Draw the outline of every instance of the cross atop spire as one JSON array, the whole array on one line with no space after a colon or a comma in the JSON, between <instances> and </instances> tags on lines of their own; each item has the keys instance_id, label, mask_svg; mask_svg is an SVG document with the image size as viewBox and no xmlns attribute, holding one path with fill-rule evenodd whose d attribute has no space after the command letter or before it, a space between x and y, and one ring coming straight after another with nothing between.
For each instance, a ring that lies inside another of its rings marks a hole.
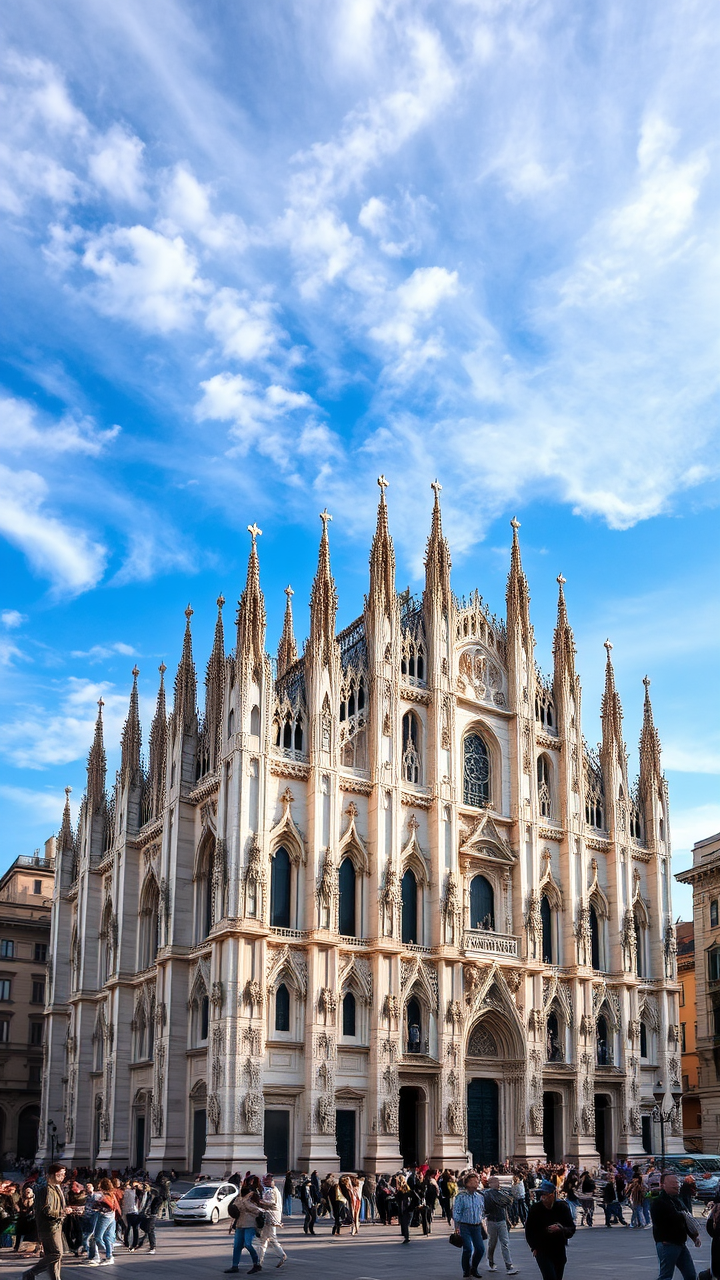
<instances>
[{"instance_id":1,"label":"cross atop spire","mask_svg":"<svg viewBox=\"0 0 720 1280\"><path fill-rule=\"evenodd\" d=\"M567 678L572 686L575 681L575 672L574 659L576 651L574 643L573 633L568 620L566 603L564 593L565 578L561 572L556 579L558 586L558 608L553 647L554 661L554 674L556 689L558 693L563 679Z\"/></svg>"},{"instance_id":2,"label":"cross atop spire","mask_svg":"<svg viewBox=\"0 0 720 1280\"><path fill-rule=\"evenodd\" d=\"M257 548L257 539L263 532L254 524L247 527L251 537L251 548L248 563L246 584L240 600L237 621L237 648L238 660L243 661L252 659L253 668L260 670L264 660L266 617L264 598L260 585L259 564Z\"/></svg>"},{"instance_id":3,"label":"cross atop spire","mask_svg":"<svg viewBox=\"0 0 720 1280\"><path fill-rule=\"evenodd\" d=\"M310 632L309 643L311 651L323 667L330 665L335 634L335 623L337 611L337 592L331 569L328 530L328 522L332 517L326 508L320 515L323 526L319 548L318 565L311 592L310 611Z\"/></svg>"},{"instance_id":4,"label":"cross atop spire","mask_svg":"<svg viewBox=\"0 0 720 1280\"><path fill-rule=\"evenodd\" d=\"M174 718L176 726L189 730L193 727L196 713L197 695L197 681L192 648L192 636L190 622L193 612L189 603L185 611L186 622L181 659L176 673L174 689Z\"/></svg>"},{"instance_id":5,"label":"cross atop spire","mask_svg":"<svg viewBox=\"0 0 720 1280\"><path fill-rule=\"evenodd\" d=\"M289 584L284 590L286 601L283 629L278 648L277 661L277 675L279 679L285 672L297 659L297 647L294 635L292 604L292 598L295 592Z\"/></svg>"},{"instance_id":6,"label":"cross atop spire","mask_svg":"<svg viewBox=\"0 0 720 1280\"><path fill-rule=\"evenodd\" d=\"M513 532L510 571L508 577L506 594L508 621L509 629L519 624L525 647L528 652L531 645L531 632L529 610L529 593L527 581L522 566L518 531L521 526L516 516L510 522Z\"/></svg>"},{"instance_id":7,"label":"cross atop spire","mask_svg":"<svg viewBox=\"0 0 720 1280\"><path fill-rule=\"evenodd\" d=\"M604 646L606 650L608 662L610 662L610 655L613 648L614 647L612 643L609 639L605 639Z\"/></svg>"},{"instance_id":8,"label":"cross atop spire","mask_svg":"<svg viewBox=\"0 0 720 1280\"><path fill-rule=\"evenodd\" d=\"M428 540L425 558L426 581L425 596L428 603L432 600L438 601L442 614L449 615L452 602L451 598L450 577L451 562L449 546L442 529L442 520L439 496L442 486L437 479L430 484L434 494L434 499L430 535Z\"/></svg>"},{"instance_id":9,"label":"cross atop spire","mask_svg":"<svg viewBox=\"0 0 720 1280\"><path fill-rule=\"evenodd\" d=\"M133 679L128 715L123 729L121 745L121 766L120 771L122 779L131 785L135 785L139 781L141 769L140 763L141 741L141 731L139 717L138 695L137 680L140 673L136 663L132 671Z\"/></svg>"},{"instance_id":10,"label":"cross atop spire","mask_svg":"<svg viewBox=\"0 0 720 1280\"><path fill-rule=\"evenodd\" d=\"M521 522L516 518L518 517L513 517L510 522L511 525L514 531L514 535L517 536L517 531L521 526Z\"/></svg>"},{"instance_id":11,"label":"cross atop spire","mask_svg":"<svg viewBox=\"0 0 720 1280\"><path fill-rule=\"evenodd\" d=\"M106 757L103 738L103 722L102 709L105 704L102 696L97 700L98 709L93 742L88 756L86 794L90 813L97 814L103 810L106 802L105 792L106 780Z\"/></svg>"},{"instance_id":12,"label":"cross atop spire","mask_svg":"<svg viewBox=\"0 0 720 1280\"><path fill-rule=\"evenodd\" d=\"M368 601L369 608L389 617L396 606L395 577L395 559L393 543L389 532L387 507L385 493L388 483L382 474L378 479L380 490L376 527L370 554L370 585Z\"/></svg>"}]
</instances>

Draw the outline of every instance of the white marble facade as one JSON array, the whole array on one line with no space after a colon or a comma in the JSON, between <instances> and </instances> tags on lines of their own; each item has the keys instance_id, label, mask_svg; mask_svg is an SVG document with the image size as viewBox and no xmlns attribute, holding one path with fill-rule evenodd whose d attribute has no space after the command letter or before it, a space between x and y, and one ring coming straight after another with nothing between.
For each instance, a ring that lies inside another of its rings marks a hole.
<instances>
[{"instance_id":1,"label":"white marble facade","mask_svg":"<svg viewBox=\"0 0 720 1280\"><path fill-rule=\"evenodd\" d=\"M162 680L144 768L135 673L116 784L107 792L101 706L78 829L62 822L54 900L42 1124L57 1123L69 1162L225 1170L266 1167L394 1169L414 1156L457 1167L471 1150L476 1159L634 1154L655 1143L650 1118L655 1080L679 1078L678 993L672 920L667 792L646 684L639 781L631 786L609 645L600 749L590 754L581 733L581 697L561 578L552 677L536 670L528 594L515 520L505 620L491 616L478 593L461 602L453 592L436 485L423 593L397 593L383 481L364 611L338 635L326 512L311 602L309 639L297 657L290 590L277 661L268 656L255 526L233 651L226 657L221 600L202 713L198 712L189 611L170 715Z\"/></svg>"}]
</instances>

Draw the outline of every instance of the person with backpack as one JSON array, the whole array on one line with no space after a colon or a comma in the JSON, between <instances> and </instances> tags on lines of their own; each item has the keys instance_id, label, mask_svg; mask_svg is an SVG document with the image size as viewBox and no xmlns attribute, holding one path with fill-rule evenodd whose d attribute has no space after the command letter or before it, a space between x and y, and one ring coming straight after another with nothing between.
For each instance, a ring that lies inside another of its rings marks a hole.
<instances>
[{"instance_id":1,"label":"person with backpack","mask_svg":"<svg viewBox=\"0 0 720 1280\"><path fill-rule=\"evenodd\" d=\"M231 1222L230 1233L234 1233L232 1260L230 1268L226 1269L225 1274L237 1273L243 1249L247 1250L253 1264L248 1274L259 1272L261 1268L254 1244L256 1229L264 1226L264 1216L260 1208L262 1193L258 1177L248 1176L243 1182L237 1196L232 1201L228 1207Z\"/></svg>"}]
</instances>

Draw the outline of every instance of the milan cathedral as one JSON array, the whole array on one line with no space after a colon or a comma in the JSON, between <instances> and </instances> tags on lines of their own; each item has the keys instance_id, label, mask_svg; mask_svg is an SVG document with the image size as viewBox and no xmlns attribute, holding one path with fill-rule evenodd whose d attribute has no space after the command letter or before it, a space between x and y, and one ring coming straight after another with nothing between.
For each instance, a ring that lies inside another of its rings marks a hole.
<instances>
[{"instance_id":1,"label":"milan cathedral","mask_svg":"<svg viewBox=\"0 0 720 1280\"><path fill-rule=\"evenodd\" d=\"M561 575L552 676L539 672L515 519L504 621L490 615L478 592L463 601L454 596L436 483L422 595L397 592L383 476L366 598L357 621L336 634L337 593L331 569L328 512L324 512L307 642L297 654L290 587L277 659L269 657L255 525L232 651L226 654L221 597L200 712L189 609L169 715L163 673L143 763L136 668L115 784L107 788L101 702L77 830L66 807L57 847L40 1140L55 1123L67 1163L197 1170L218 1175L232 1169L391 1170L424 1158L439 1166L543 1157L584 1162L659 1149L651 1114L656 1080L679 1089L680 1064L675 934L672 924L668 800L646 679L638 781L631 783L609 641L598 752L587 749L581 726L581 691ZM682 1151L680 1117L675 1114L667 1147Z\"/></svg>"}]
</instances>

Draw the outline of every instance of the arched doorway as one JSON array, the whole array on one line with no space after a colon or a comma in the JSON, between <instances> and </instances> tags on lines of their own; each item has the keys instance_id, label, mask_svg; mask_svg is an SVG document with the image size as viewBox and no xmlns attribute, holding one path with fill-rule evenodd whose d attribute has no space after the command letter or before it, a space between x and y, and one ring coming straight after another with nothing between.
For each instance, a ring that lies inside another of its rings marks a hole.
<instances>
[{"instance_id":1,"label":"arched doorway","mask_svg":"<svg viewBox=\"0 0 720 1280\"><path fill-rule=\"evenodd\" d=\"M200 1173L202 1166L202 1161L205 1154L207 1133L207 1093L205 1081L200 1080L196 1083L190 1095L190 1104L192 1124L192 1146L191 1155L192 1163L191 1167L193 1173Z\"/></svg>"},{"instance_id":2,"label":"arched doorway","mask_svg":"<svg viewBox=\"0 0 720 1280\"><path fill-rule=\"evenodd\" d=\"M404 1167L410 1167L419 1164L424 1157L425 1097L423 1090L415 1086L401 1086L399 1101L399 1143Z\"/></svg>"},{"instance_id":3,"label":"arched doorway","mask_svg":"<svg viewBox=\"0 0 720 1280\"><path fill-rule=\"evenodd\" d=\"M499 1160L499 1095L498 1084L495 1079L474 1078L468 1083L467 1096L468 1147L472 1155L473 1163L482 1165L497 1164Z\"/></svg>"},{"instance_id":4,"label":"arched doorway","mask_svg":"<svg viewBox=\"0 0 720 1280\"><path fill-rule=\"evenodd\" d=\"M31 1105L24 1108L20 1113L18 1121L17 1155L18 1159L34 1159L37 1149L37 1144L40 1108L36 1105Z\"/></svg>"},{"instance_id":5,"label":"arched doorway","mask_svg":"<svg viewBox=\"0 0 720 1280\"><path fill-rule=\"evenodd\" d=\"M594 1098L595 1118L595 1144L600 1157L601 1164L605 1166L612 1155L611 1142L610 1101L609 1096L596 1094Z\"/></svg>"},{"instance_id":6,"label":"arched doorway","mask_svg":"<svg viewBox=\"0 0 720 1280\"><path fill-rule=\"evenodd\" d=\"M547 1159L550 1163L561 1162L563 1157L562 1096L554 1092L544 1092L543 1097L543 1143Z\"/></svg>"}]
</instances>

